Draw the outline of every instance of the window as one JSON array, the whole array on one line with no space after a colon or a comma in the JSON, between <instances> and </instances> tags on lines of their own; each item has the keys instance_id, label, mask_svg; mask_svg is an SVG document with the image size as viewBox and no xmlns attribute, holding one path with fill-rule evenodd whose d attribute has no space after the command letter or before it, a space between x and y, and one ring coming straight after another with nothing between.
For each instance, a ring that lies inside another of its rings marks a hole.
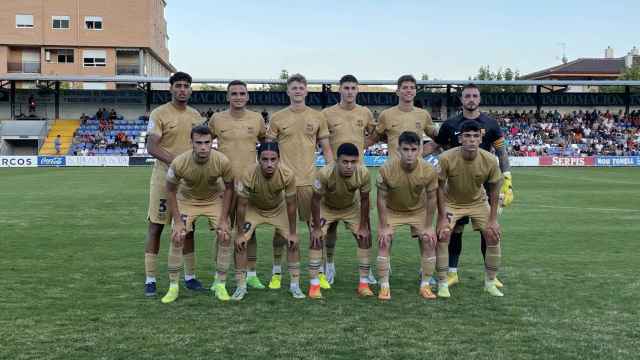
<instances>
[{"instance_id":1,"label":"window","mask_svg":"<svg viewBox=\"0 0 640 360\"><path fill-rule=\"evenodd\" d=\"M69 29L70 25L70 17L68 16L53 16L52 19L52 28L55 29Z\"/></svg>"},{"instance_id":2,"label":"window","mask_svg":"<svg viewBox=\"0 0 640 360\"><path fill-rule=\"evenodd\" d=\"M16 14L16 27L19 28L33 28L34 26L34 22L33 15L22 15L18 14L17 16Z\"/></svg>"},{"instance_id":3,"label":"window","mask_svg":"<svg viewBox=\"0 0 640 360\"><path fill-rule=\"evenodd\" d=\"M74 63L74 49L45 49L45 60L49 63Z\"/></svg>"},{"instance_id":4,"label":"window","mask_svg":"<svg viewBox=\"0 0 640 360\"><path fill-rule=\"evenodd\" d=\"M83 63L84 67L106 67L106 50L83 50Z\"/></svg>"},{"instance_id":5,"label":"window","mask_svg":"<svg viewBox=\"0 0 640 360\"><path fill-rule=\"evenodd\" d=\"M89 30L102 30L103 28L103 22L102 17L92 16L88 16L86 17L85 18L85 28Z\"/></svg>"}]
</instances>

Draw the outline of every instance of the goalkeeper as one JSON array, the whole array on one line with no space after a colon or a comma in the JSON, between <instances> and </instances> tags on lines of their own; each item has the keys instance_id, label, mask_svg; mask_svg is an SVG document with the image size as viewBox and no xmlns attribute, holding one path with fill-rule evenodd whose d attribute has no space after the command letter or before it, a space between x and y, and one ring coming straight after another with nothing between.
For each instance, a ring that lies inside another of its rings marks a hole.
<instances>
[{"instance_id":1,"label":"goalkeeper","mask_svg":"<svg viewBox=\"0 0 640 360\"><path fill-rule=\"evenodd\" d=\"M436 150L437 144L445 150L462 145L459 140L460 132L460 124L464 121L470 119L475 120L482 125L482 140L480 148L489 151L493 151L498 159L500 168L505 178L500 192L501 208L510 206L513 200L512 181L509 160L506 150L504 137L501 129L496 120L490 117L485 113L480 112L479 106L481 101L480 92L477 86L473 84L463 86L460 99L464 112L446 120L441 126L438 133L431 146L431 151ZM451 235L448 248L449 258L448 265L449 269L447 275L449 287L459 283L458 268L459 259L462 249L462 238L464 226L469 223L469 217L464 217L457 222ZM486 238L481 236L481 249L484 259L486 254ZM438 161L433 155L429 155L425 159L434 165ZM496 278L496 286L500 288L504 285ZM447 264L437 264L438 269L443 267ZM448 251L439 247L438 252Z\"/></svg>"}]
</instances>

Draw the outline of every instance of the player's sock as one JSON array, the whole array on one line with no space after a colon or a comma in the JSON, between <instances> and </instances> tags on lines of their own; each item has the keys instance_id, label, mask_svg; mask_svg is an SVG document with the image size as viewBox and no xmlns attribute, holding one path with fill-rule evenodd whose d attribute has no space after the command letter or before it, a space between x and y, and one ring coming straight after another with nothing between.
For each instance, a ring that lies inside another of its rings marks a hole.
<instances>
[{"instance_id":1,"label":"player's sock","mask_svg":"<svg viewBox=\"0 0 640 360\"><path fill-rule=\"evenodd\" d=\"M421 258L421 267L422 273L421 286L429 286L429 279L432 275L434 271L436 263L436 257L434 253L433 255L433 250L428 250L427 248L426 253L422 253Z\"/></svg>"},{"instance_id":2,"label":"player's sock","mask_svg":"<svg viewBox=\"0 0 640 360\"><path fill-rule=\"evenodd\" d=\"M447 277L449 261L449 248L448 243L442 242L437 242L436 252L437 256L436 261L436 267L438 279L439 283L443 284L447 282Z\"/></svg>"},{"instance_id":3,"label":"player's sock","mask_svg":"<svg viewBox=\"0 0 640 360\"><path fill-rule=\"evenodd\" d=\"M325 247L326 253L326 262L329 263L333 263L334 261L335 247L335 244L333 244L334 246L330 247L331 246L327 246Z\"/></svg>"},{"instance_id":4,"label":"player's sock","mask_svg":"<svg viewBox=\"0 0 640 360\"><path fill-rule=\"evenodd\" d=\"M492 281L495 280L497 272L499 268L501 260L501 250L499 242L496 246L487 246L487 250L485 260L485 268L487 279Z\"/></svg>"},{"instance_id":5,"label":"player's sock","mask_svg":"<svg viewBox=\"0 0 640 360\"><path fill-rule=\"evenodd\" d=\"M389 287L389 257L379 256L377 258L377 262L378 276L380 280L380 283L381 287Z\"/></svg>"},{"instance_id":6,"label":"player's sock","mask_svg":"<svg viewBox=\"0 0 640 360\"><path fill-rule=\"evenodd\" d=\"M184 268L185 275L192 276L193 279L195 279L195 271L196 267L195 258L195 254L196 253L192 252L187 254L183 254Z\"/></svg>"},{"instance_id":7,"label":"player's sock","mask_svg":"<svg viewBox=\"0 0 640 360\"><path fill-rule=\"evenodd\" d=\"M359 276L361 279L364 278L368 278L369 272L371 268L369 260L369 249L365 249L357 248L357 255L359 267Z\"/></svg>"},{"instance_id":8,"label":"player's sock","mask_svg":"<svg viewBox=\"0 0 640 360\"><path fill-rule=\"evenodd\" d=\"M173 240L170 245L168 257L168 263L167 270L168 268L169 278L171 283L177 283L179 280L180 271L182 271L183 256L182 252L183 248L182 246L179 247L175 246Z\"/></svg>"},{"instance_id":9,"label":"player's sock","mask_svg":"<svg viewBox=\"0 0 640 360\"><path fill-rule=\"evenodd\" d=\"M285 239L277 233L273 236L273 266L281 266L283 257L285 253L285 246L287 243L286 239ZM281 271L277 273L281 275Z\"/></svg>"},{"instance_id":10,"label":"player's sock","mask_svg":"<svg viewBox=\"0 0 640 360\"><path fill-rule=\"evenodd\" d=\"M245 270L236 268L235 273L236 286L239 287L245 287L245 289L247 285L246 282L246 277L247 275Z\"/></svg>"},{"instance_id":11,"label":"player's sock","mask_svg":"<svg viewBox=\"0 0 640 360\"><path fill-rule=\"evenodd\" d=\"M320 280L318 278L319 271L322 263L322 250L310 249L309 252L309 274L312 284L314 280L319 284Z\"/></svg>"},{"instance_id":12,"label":"player's sock","mask_svg":"<svg viewBox=\"0 0 640 360\"><path fill-rule=\"evenodd\" d=\"M221 283L225 283L228 269L230 265L233 254L233 250L232 246L225 246L219 243L218 247L216 263L216 282Z\"/></svg>"},{"instance_id":13,"label":"player's sock","mask_svg":"<svg viewBox=\"0 0 640 360\"><path fill-rule=\"evenodd\" d=\"M247 267L250 271L254 273L253 277L254 276L255 276L257 260L257 242L256 237L254 232L251 237L247 243ZM249 277L252 275L248 275Z\"/></svg>"},{"instance_id":14,"label":"player's sock","mask_svg":"<svg viewBox=\"0 0 640 360\"><path fill-rule=\"evenodd\" d=\"M147 279L153 278L155 283L155 279L157 275L156 265L157 263L157 254L149 253L145 253L145 272ZM146 282L147 283L151 283L147 280Z\"/></svg>"},{"instance_id":15,"label":"player's sock","mask_svg":"<svg viewBox=\"0 0 640 360\"><path fill-rule=\"evenodd\" d=\"M299 288L300 270L300 263L298 262L291 262L289 263L288 264L288 271L290 275L290 281L291 285L296 284Z\"/></svg>"},{"instance_id":16,"label":"player's sock","mask_svg":"<svg viewBox=\"0 0 640 360\"><path fill-rule=\"evenodd\" d=\"M449 268L457 268L458 266L459 259L462 249L462 232L453 232L450 237L449 242L448 252L449 256Z\"/></svg>"},{"instance_id":17,"label":"player's sock","mask_svg":"<svg viewBox=\"0 0 640 360\"><path fill-rule=\"evenodd\" d=\"M487 243L485 238L483 234L481 232L481 250L483 258L484 259L486 259L487 247Z\"/></svg>"},{"instance_id":18,"label":"player's sock","mask_svg":"<svg viewBox=\"0 0 640 360\"><path fill-rule=\"evenodd\" d=\"M282 266L279 264L275 265L275 263L272 268L272 275L281 275L282 271Z\"/></svg>"}]
</instances>

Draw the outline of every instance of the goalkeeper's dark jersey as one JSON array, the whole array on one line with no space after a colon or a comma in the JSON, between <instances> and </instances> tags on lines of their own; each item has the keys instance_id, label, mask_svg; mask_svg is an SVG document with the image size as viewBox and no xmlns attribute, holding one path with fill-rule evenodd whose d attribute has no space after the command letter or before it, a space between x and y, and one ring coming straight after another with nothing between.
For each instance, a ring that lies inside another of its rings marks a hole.
<instances>
[{"instance_id":1,"label":"goalkeeper's dark jersey","mask_svg":"<svg viewBox=\"0 0 640 360\"><path fill-rule=\"evenodd\" d=\"M479 146L486 151L491 151L493 147L497 148L503 146L504 139L502 131L496 120L483 113L481 113L479 117L471 120L477 121L482 127L482 142ZM441 126L437 136L434 140L435 142L446 150L460 145L458 138L460 134L460 124L464 121L469 119L464 118L462 114L447 119Z\"/></svg>"}]
</instances>

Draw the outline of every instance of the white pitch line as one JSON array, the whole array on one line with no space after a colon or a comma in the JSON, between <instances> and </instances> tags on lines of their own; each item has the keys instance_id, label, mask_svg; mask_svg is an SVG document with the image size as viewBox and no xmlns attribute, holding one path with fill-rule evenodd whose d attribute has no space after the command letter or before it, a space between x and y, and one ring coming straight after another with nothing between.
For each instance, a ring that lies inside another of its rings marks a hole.
<instances>
[{"instance_id":1,"label":"white pitch line","mask_svg":"<svg viewBox=\"0 0 640 360\"><path fill-rule=\"evenodd\" d=\"M544 205L538 205L537 207L556 209L562 209L581 210L602 211L623 212L640 212L640 209L631 209L609 208L600 208L578 207L562 206Z\"/></svg>"}]
</instances>

